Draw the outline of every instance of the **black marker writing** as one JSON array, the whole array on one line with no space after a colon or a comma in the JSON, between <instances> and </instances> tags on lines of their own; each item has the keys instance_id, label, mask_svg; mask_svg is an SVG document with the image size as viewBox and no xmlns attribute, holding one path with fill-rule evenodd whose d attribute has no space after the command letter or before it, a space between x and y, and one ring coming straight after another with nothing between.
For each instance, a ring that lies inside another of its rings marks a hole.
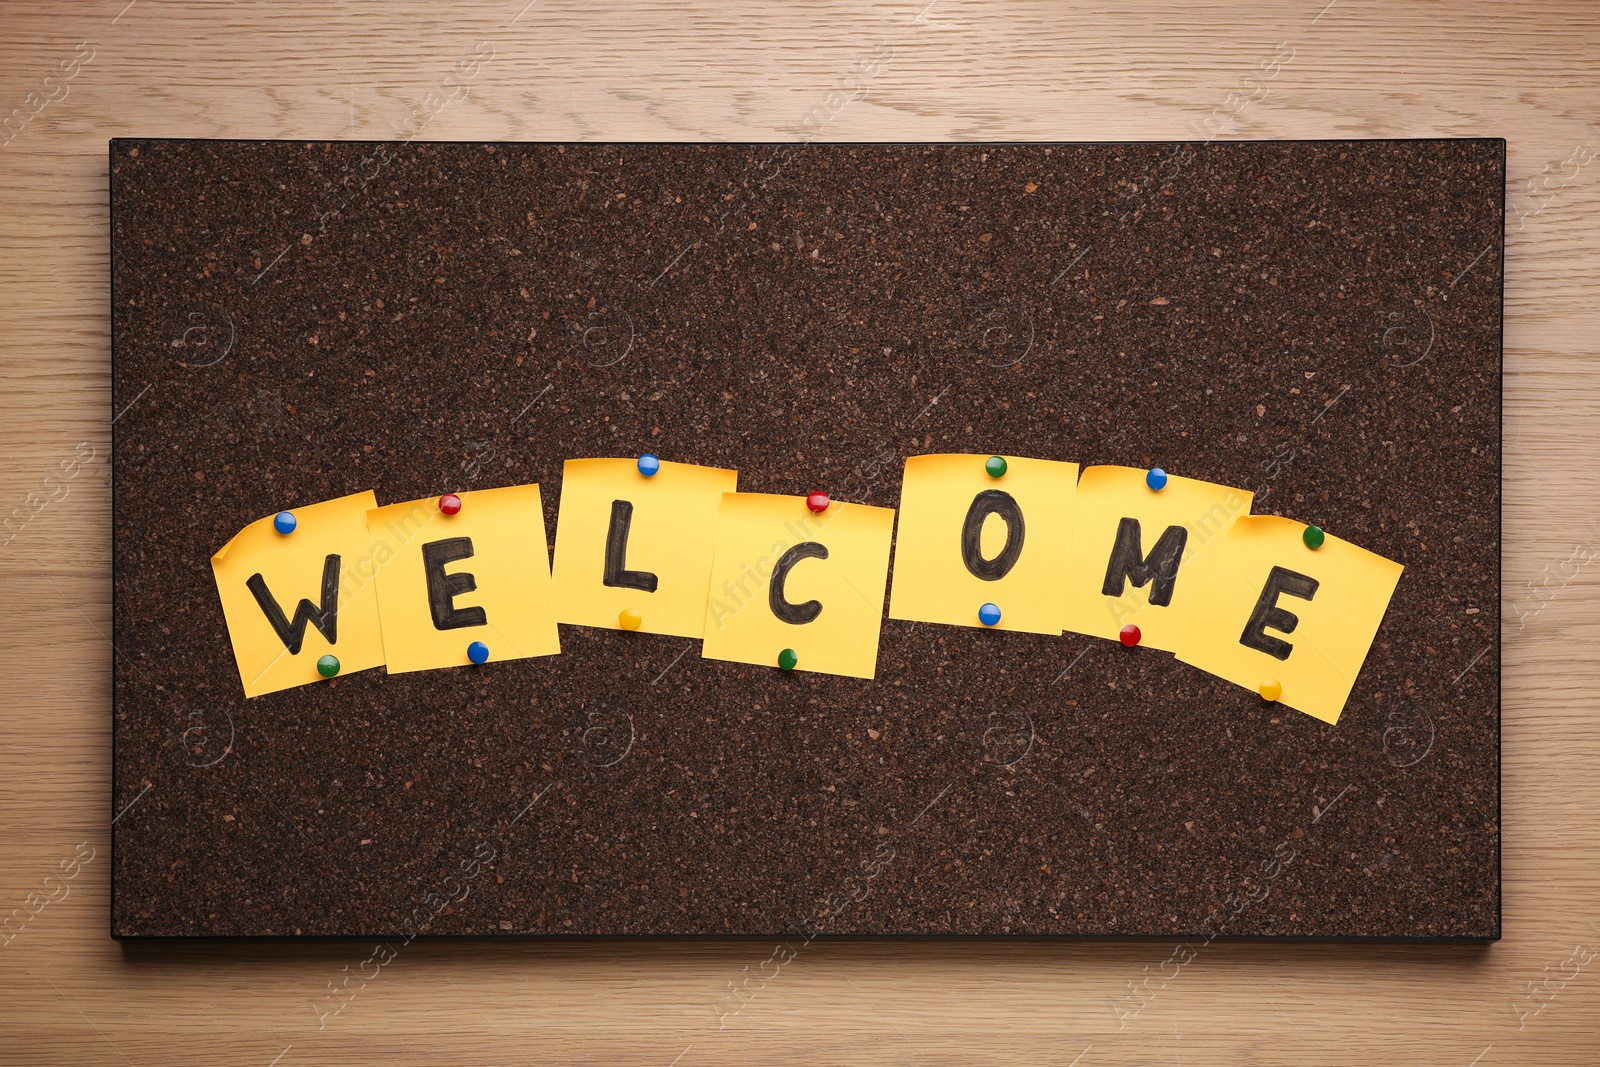
<instances>
[{"instance_id":1,"label":"black marker writing","mask_svg":"<svg viewBox=\"0 0 1600 1067\"><path fill-rule=\"evenodd\" d=\"M782 555L774 568L769 585L769 605L774 616L784 622L797 625L808 623L816 619L823 609L821 603L815 599L798 604L790 603L784 596L784 586L789 572L796 563L808 558L827 559L829 555L828 549L818 542L803 542L792 547Z\"/></svg>"},{"instance_id":2,"label":"black marker writing","mask_svg":"<svg viewBox=\"0 0 1600 1067\"><path fill-rule=\"evenodd\" d=\"M972 574L986 581L994 581L1004 577L1016 563L1024 544L1025 526L1020 507L1010 494L997 490L987 490L977 494L969 508L961 533L961 546L964 563ZM999 554L992 561L982 558L981 537L984 522L990 514L999 515L1007 527L1007 539Z\"/></svg>"},{"instance_id":3,"label":"black marker writing","mask_svg":"<svg viewBox=\"0 0 1600 1067\"><path fill-rule=\"evenodd\" d=\"M1320 585L1317 580L1275 565L1270 572L1262 591L1239 640L1245 646L1268 654L1279 660L1287 660L1294 646L1287 642L1263 633L1268 626L1285 634L1293 633L1298 625L1299 617L1275 604L1279 595L1288 595L1311 601Z\"/></svg>"},{"instance_id":4,"label":"black marker writing","mask_svg":"<svg viewBox=\"0 0 1600 1067\"><path fill-rule=\"evenodd\" d=\"M1154 581L1149 597L1149 604L1153 606L1169 606L1174 589L1177 571L1187 540L1187 529L1180 525L1168 526L1147 556L1142 555L1141 528L1138 519L1123 517L1120 522L1115 543L1102 588L1102 595L1122 596L1125 581L1138 588Z\"/></svg>"},{"instance_id":5,"label":"black marker writing","mask_svg":"<svg viewBox=\"0 0 1600 1067\"><path fill-rule=\"evenodd\" d=\"M316 628L330 644L336 643L336 631L339 577L341 560L338 554L329 554L325 559L321 593L321 609L305 599L300 600L292 622L286 618L283 611L268 589L261 573L253 574L246 583L275 631L291 655L296 655L300 652L308 622Z\"/></svg>"},{"instance_id":6,"label":"black marker writing","mask_svg":"<svg viewBox=\"0 0 1600 1067\"><path fill-rule=\"evenodd\" d=\"M658 586L658 578L655 573L639 570L627 570L625 563L633 506L631 502L624 500L613 500L606 545L603 582L606 587L629 588L654 593Z\"/></svg>"},{"instance_id":7,"label":"black marker writing","mask_svg":"<svg viewBox=\"0 0 1600 1067\"><path fill-rule=\"evenodd\" d=\"M458 608L453 603L455 597L476 590L475 576L468 572L446 574L444 568L447 563L473 556L474 551L471 539L466 537L455 537L429 543L422 546L430 611L436 629L443 630L485 625L487 621L485 610L480 606Z\"/></svg>"}]
</instances>

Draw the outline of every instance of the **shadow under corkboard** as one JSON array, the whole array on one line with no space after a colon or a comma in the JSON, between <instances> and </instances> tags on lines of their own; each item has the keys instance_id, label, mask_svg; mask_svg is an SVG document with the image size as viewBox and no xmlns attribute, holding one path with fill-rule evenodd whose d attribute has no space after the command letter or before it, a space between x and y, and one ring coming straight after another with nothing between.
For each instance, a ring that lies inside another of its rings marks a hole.
<instances>
[{"instance_id":1,"label":"shadow under corkboard","mask_svg":"<svg viewBox=\"0 0 1600 1067\"><path fill-rule=\"evenodd\" d=\"M119 140L111 144L114 467L114 936L206 935L1003 934L1498 938L1500 367L1504 141L1482 140L1096 145L757 145L400 144ZM245 701L209 569L210 554L258 516L369 488L385 503L457 489L540 482L552 542L564 459L645 452L740 470L740 488L896 505L905 457L948 450L1145 466L1253 490L1255 509L1317 523L1408 568L1339 725L1330 727L1152 651L1084 638L885 622L873 682L707 661L689 640L563 626L561 656L389 677L381 669Z\"/></svg>"}]
</instances>

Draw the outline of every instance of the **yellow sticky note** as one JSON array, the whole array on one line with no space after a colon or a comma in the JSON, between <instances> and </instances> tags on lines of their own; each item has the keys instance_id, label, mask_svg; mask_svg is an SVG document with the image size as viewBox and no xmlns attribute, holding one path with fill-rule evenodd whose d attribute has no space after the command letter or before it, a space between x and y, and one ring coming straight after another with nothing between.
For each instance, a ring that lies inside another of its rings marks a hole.
<instances>
[{"instance_id":1,"label":"yellow sticky note","mask_svg":"<svg viewBox=\"0 0 1600 1067\"><path fill-rule=\"evenodd\" d=\"M1202 594L1224 533L1238 516L1248 514L1254 495L1246 490L1170 475L1160 491L1149 488L1146 471L1117 465L1085 468L1078 484L1071 553L1072 566L1067 578L1065 630L1116 640L1125 624L1140 627L1140 645L1173 652L1189 628L1210 626L1210 612Z\"/></svg>"},{"instance_id":2,"label":"yellow sticky note","mask_svg":"<svg viewBox=\"0 0 1600 1067\"><path fill-rule=\"evenodd\" d=\"M993 628L1047 634L1061 634L1065 616L1063 593L1067 575L1078 471L1076 463L1007 457L1004 475L997 478L986 472L988 456L943 454L911 457L906 462L899 512L890 618L982 627L978 613L984 603L995 603L1002 615Z\"/></svg>"},{"instance_id":3,"label":"yellow sticky note","mask_svg":"<svg viewBox=\"0 0 1600 1067\"><path fill-rule=\"evenodd\" d=\"M729 492L722 497L704 629L703 657L778 667L783 649L795 652L795 669L864 678L874 677L894 520L893 509L834 501L820 516L809 511L803 497Z\"/></svg>"},{"instance_id":4,"label":"yellow sticky note","mask_svg":"<svg viewBox=\"0 0 1600 1067\"><path fill-rule=\"evenodd\" d=\"M488 647L488 662L557 654L560 650L556 624L551 613L550 571L539 486L535 484L460 493L460 512L447 516L439 510L437 497L377 508L366 515L373 557L377 560L378 599L388 673L469 665L469 645L479 641Z\"/></svg>"},{"instance_id":5,"label":"yellow sticky note","mask_svg":"<svg viewBox=\"0 0 1600 1067\"><path fill-rule=\"evenodd\" d=\"M1209 625L1187 628L1176 652L1178 658L1216 676L1259 692L1264 683L1281 685L1280 702L1333 724L1339 719L1404 567L1331 535L1315 550L1302 541L1306 525L1276 516L1240 516L1220 542L1203 596Z\"/></svg>"},{"instance_id":6,"label":"yellow sticky note","mask_svg":"<svg viewBox=\"0 0 1600 1067\"><path fill-rule=\"evenodd\" d=\"M211 563L245 694L252 697L322 680L316 664L323 655L336 655L342 675L379 666L385 659L366 523L367 510L377 505L374 492L366 491L292 510L297 524L290 534L277 532L273 515L251 523L213 555Z\"/></svg>"},{"instance_id":7,"label":"yellow sticky note","mask_svg":"<svg viewBox=\"0 0 1600 1067\"><path fill-rule=\"evenodd\" d=\"M662 461L656 475L644 477L634 459L579 459L565 462L552 575L555 619L560 622L618 629L622 611L638 612L641 632L700 638L705 625L708 588L722 495L736 491L737 471Z\"/></svg>"}]
</instances>

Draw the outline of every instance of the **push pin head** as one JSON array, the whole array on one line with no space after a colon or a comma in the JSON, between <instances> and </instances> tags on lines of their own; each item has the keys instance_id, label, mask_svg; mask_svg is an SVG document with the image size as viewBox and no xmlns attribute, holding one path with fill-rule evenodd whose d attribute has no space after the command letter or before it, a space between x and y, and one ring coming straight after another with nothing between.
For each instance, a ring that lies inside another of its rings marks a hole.
<instances>
[{"instance_id":1,"label":"push pin head","mask_svg":"<svg viewBox=\"0 0 1600 1067\"><path fill-rule=\"evenodd\" d=\"M778 665L782 670L787 671L793 670L797 664L798 658L794 650L789 648L785 648L779 653L778 660Z\"/></svg>"},{"instance_id":2,"label":"push pin head","mask_svg":"<svg viewBox=\"0 0 1600 1067\"><path fill-rule=\"evenodd\" d=\"M660 460L654 454L646 453L639 457L637 464L639 472L646 477L652 477L657 474L660 468Z\"/></svg>"},{"instance_id":3,"label":"push pin head","mask_svg":"<svg viewBox=\"0 0 1600 1067\"><path fill-rule=\"evenodd\" d=\"M1138 645L1141 639L1141 630L1135 625L1129 624L1122 627L1119 634L1119 639L1124 646L1131 647Z\"/></svg>"},{"instance_id":4,"label":"push pin head","mask_svg":"<svg viewBox=\"0 0 1600 1067\"><path fill-rule=\"evenodd\" d=\"M1314 550L1320 548L1325 540L1325 533L1319 526L1308 526L1303 533L1303 541L1307 547Z\"/></svg>"},{"instance_id":5,"label":"push pin head","mask_svg":"<svg viewBox=\"0 0 1600 1067\"><path fill-rule=\"evenodd\" d=\"M814 513L820 514L826 511L830 504L830 498L826 493L819 491L813 491L806 498L806 507Z\"/></svg>"},{"instance_id":6,"label":"push pin head","mask_svg":"<svg viewBox=\"0 0 1600 1067\"><path fill-rule=\"evenodd\" d=\"M1259 693L1263 699L1270 702L1278 701L1283 693L1281 683L1274 679L1267 679L1260 682Z\"/></svg>"},{"instance_id":7,"label":"push pin head","mask_svg":"<svg viewBox=\"0 0 1600 1067\"><path fill-rule=\"evenodd\" d=\"M297 519L290 511L281 511L274 516L273 523L274 529L283 536L291 533L297 528Z\"/></svg>"},{"instance_id":8,"label":"push pin head","mask_svg":"<svg viewBox=\"0 0 1600 1067\"><path fill-rule=\"evenodd\" d=\"M642 624L642 616L639 611L632 609L625 609L619 613L619 623L622 629L630 631L638 631Z\"/></svg>"},{"instance_id":9,"label":"push pin head","mask_svg":"<svg viewBox=\"0 0 1600 1067\"><path fill-rule=\"evenodd\" d=\"M320 675L325 678L331 678L337 675L340 669L339 659L330 654L324 654L317 662L317 669Z\"/></svg>"},{"instance_id":10,"label":"push pin head","mask_svg":"<svg viewBox=\"0 0 1600 1067\"><path fill-rule=\"evenodd\" d=\"M1001 609L993 602L981 605L978 611L978 619L985 627L991 627L997 625L1001 618Z\"/></svg>"},{"instance_id":11,"label":"push pin head","mask_svg":"<svg viewBox=\"0 0 1600 1067\"><path fill-rule=\"evenodd\" d=\"M481 641L472 641L467 648L467 654L470 662L474 664L483 664L489 659L489 647Z\"/></svg>"},{"instance_id":12,"label":"push pin head","mask_svg":"<svg viewBox=\"0 0 1600 1067\"><path fill-rule=\"evenodd\" d=\"M439 508L442 513L448 516L453 516L461 510L462 504L461 498L457 494L448 493L441 496L439 500Z\"/></svg>"},{"instance_id":13,"label":"push pin head","mask_svg":"<svg viewBox=\"0 0 1600 1067\"><path fill-rule=\"evenodd\" d=\"M991 456L985 463L985 470L988 475L993 478L999 478L1005 475L1007 471L1007 462L1002 456Z\"/></svg>"},{"instance_id":14,"label":"push pin head","mask_svg":"<svg viewBox=\"0 0 1600 1067\"><path fill-rule=\"evenodd\" d=\"M1162 468L1156 467L1150 469L1147 473L1146 478L1147 486L1154 491L1159 491L1164 488L1169 478Z\"/></svg>"}]
</instances>

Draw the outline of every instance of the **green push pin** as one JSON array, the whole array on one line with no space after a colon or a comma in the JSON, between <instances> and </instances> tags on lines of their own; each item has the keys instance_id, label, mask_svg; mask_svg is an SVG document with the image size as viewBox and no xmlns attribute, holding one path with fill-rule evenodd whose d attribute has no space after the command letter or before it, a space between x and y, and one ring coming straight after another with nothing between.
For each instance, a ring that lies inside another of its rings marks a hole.
<instances>
[{"instance_id":1,"label":"green push pin","mask_svg":"<svg viewBox=\"0 0 1600 1067\"><path fill-rule=\"evenodd\" d=\"M331 654L325 654L317 662L317 670L322 677L331 678L338 674L340 667L339 660Z\"/></svg>"},{"instance_id":2,"label":"green push pin","mask_svg":"<svg viewBox=\"0 0 1600 1067\"><path fill-rule=\"evenodd\" d=\"M778 665L782 670L787 671L793 670L797 664L798 658L794 650L789 648L785 648L780 653L778 657Z\"/></svg>"},{"instance_id":3,"label":"green push pin","mask_svg":"<svg viewBox=\"0 0 1600 1067\"><path fill-rule=\"evenodd\" d=\"M985 469L987 474L993 478L999 478L1005 475L1007 468L1007 462L1002 456L992 456L985 462Z\"/></svg>"},{"instance_id":4,"label":"green push pin","mask_svg":"<svg viewBox=\"0 0 1600 1067\"><path fill-rule=\"evenodd\" d=\"M1306 528L1303 533L1304 544L1309 548L1314 550L1320 548L1325 540L1325 533L1320 527L1312 525Z\"/></svg>"}]
</instances>

